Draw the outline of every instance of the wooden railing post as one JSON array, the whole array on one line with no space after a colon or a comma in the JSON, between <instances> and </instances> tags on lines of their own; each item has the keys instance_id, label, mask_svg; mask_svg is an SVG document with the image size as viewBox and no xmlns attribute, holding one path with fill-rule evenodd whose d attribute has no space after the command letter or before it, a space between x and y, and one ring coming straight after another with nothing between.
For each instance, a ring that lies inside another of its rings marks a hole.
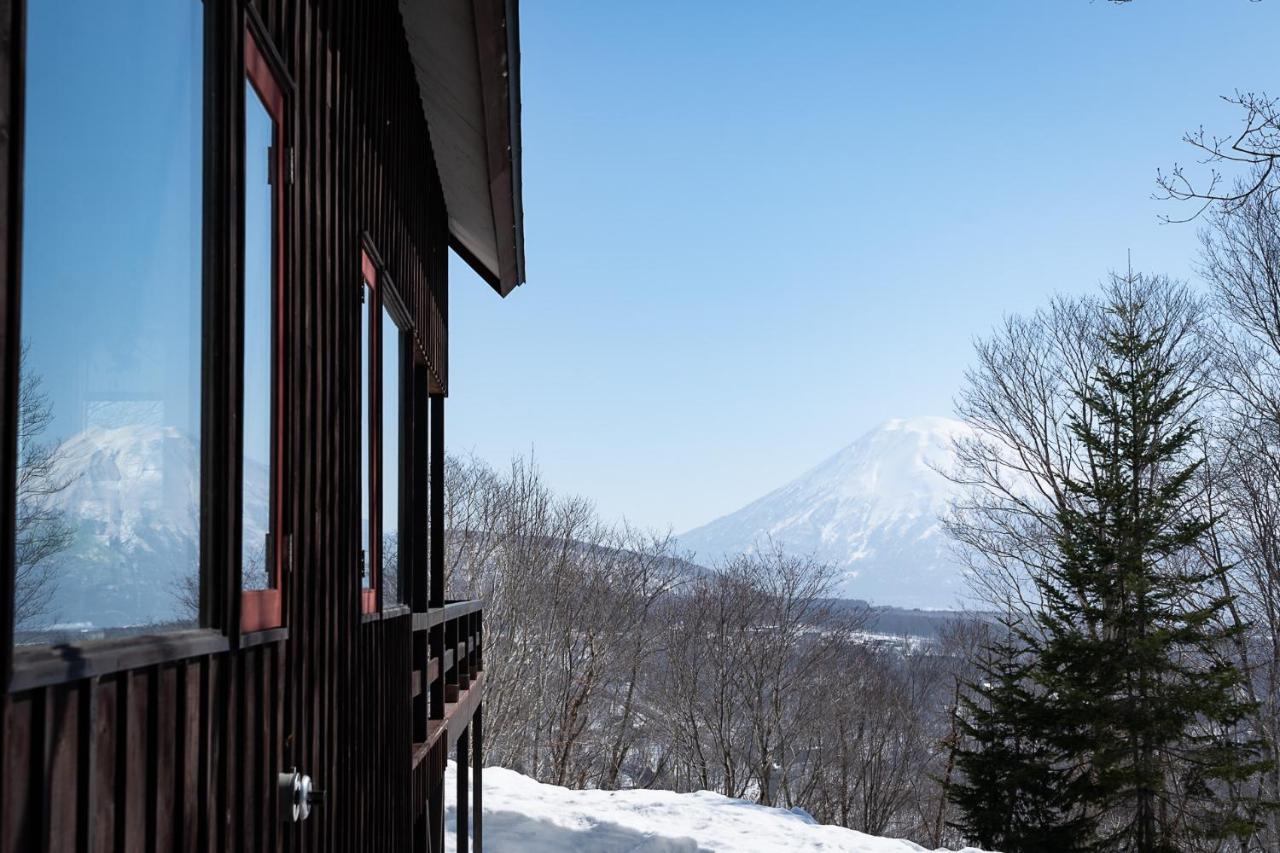
<instances>
[{"instance_id":1,"label":"wooden railing post","mask_svg":"<svg viewBox=\"0 0 1280 853\"><path fill-rule=\"evenodd\" d=\"M430 493L431 489L430 400L425 390L429 388L430 372L426 364L415 361L413 372L412 421L410 448L412 487L414 516L411 521L410 539L412 544L409 588L412 613L427 613L430 601L431 556L430 551L431 511ZM429 736L431 686L428 679L430 668L429 631L414 631L412 638L412 660L421 688L412 701L414 743L425 743Z\"/></svg>"},{"instance_id":2,"label":"wooden railing post","mask_svg":"<svg viewBox=\"0 0 1280 853\"><path fill-rule=\"evenodd\" d=\"M459 691L464 691L469 688L470 680L471 637L470 633L471 615L467 614L457 619L455 631L457 638L456 652L457 656L457 680Z\"/></svg>"},{"instance_id":3,"label":"wooden railing post","mask_svg":"<svg viewBox=\"0 0 1280 853\"><path fill-rule=\"evenodd\" d=\"M457 652L458 642L458 627L459 623L457 619L445 621L444 626L444 642L445 654L453 653L453 666L442 672L441 680L443 685L445 703L453 703L459 701L459 674L462 663Z\"/></svg>"}]
</instances>

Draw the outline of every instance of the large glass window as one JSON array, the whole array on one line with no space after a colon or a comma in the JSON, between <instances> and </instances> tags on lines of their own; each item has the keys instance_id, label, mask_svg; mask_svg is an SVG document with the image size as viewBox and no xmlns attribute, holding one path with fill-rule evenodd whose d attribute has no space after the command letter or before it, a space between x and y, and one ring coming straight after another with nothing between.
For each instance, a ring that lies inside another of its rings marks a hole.
<instances>
[{"instance_id":1,"label":"large glass window","mask_svg":"<svg viewBox=\"0 0 1280 853\"><path fill-rule=\"evenodd\" d=\"M379 272L367 252L361 252L360 372L361 598L362 612L374 612L380 607L404 601L399 570L400 482L403 443L401 407L404 338L390 306L389 282L380 281Z\"/></svg>"},{"instance_id":2,"label":"large glass window","mask_svg":"<svg viewBox=\"0 0 1280 853\"><path fill-rule=\"evenodd\" d=\"M373 348L371 316L376 309L376 272L371 262L362 252L362 265L360 325L360 343L358 360L360 379L360 434L361 542L360 561L362 612L371 612L376 609L376 579L373 544L375 535L373 466L374 424L371 414L372 410L371 392L376 363L374 357L376 353Z\"/></svg>"},{"instance_id":3,"label":"large glass window","mask_svg":"<svg viewBox=\"0 0 1280 853\"><path fill-rule=\"evenodd\" d=\"M27 3L20 419L15 528L15 630L17 643L73 640L196 622L199 612L202 175L203 5L199 2L65 0Z\"/></svg>"},{"instance_id":4,"label":"large glass window","mask_svg":"<svg viewBox=\"0 0 1280 853\"><path fill-rule=\"evenodd\" d=\"M280 489L282 377L279 354L282 342L283 255L280 246L284 167L281 133L285 107L282 90L254 39L246 36L245 53L246 67L244 129L244 225L243 368L241 564L242 598L241 629L251 631L282 625L280 570L284 553Z\"/></svg>"},{"instance_id":5,"label":"large glass window","mask_svg":"<svg viewBox=\"0 0 1280 853\"><path fill-rule=\"evenodd\" d=\"M381 446L382 459L381 494L381 550L380 557L384 604L403 602L398 565L398 538L400 523L400 477L402 440L401 398L402 338L400 329L386 306L384 297L381 331L381 395L382 403Z\"/></svg>"},{"instance_id":6,"label":"large glass window","mask_svg":"<svg viewBox=\"0 0 1280 853\"><path fill-rule=\"evenodd\" d=\"M245 260L244 319L242 534L242 586L250 592L272 587L268 571L269 537L271 529L270 494L272 459L272 394L273 360L272 356L273 284L273 191L269 166L274 146L275 124L254 87L246 81L245 235L244 256Z\"/></svg>"}]
</instances>

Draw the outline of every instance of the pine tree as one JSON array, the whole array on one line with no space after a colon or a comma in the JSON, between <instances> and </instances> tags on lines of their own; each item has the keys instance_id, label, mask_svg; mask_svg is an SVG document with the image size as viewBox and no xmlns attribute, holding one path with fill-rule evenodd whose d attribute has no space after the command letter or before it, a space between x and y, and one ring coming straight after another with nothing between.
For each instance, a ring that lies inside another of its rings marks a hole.
<instances>
[{"instance_id":1,"label":"pine tree","mask_svg":"<svg viewBox=\"0 0 1280 853\"><path fill-rule=\"evenodd\" d=\"M1160 283L1131 276L1113 285L1105 334L1107 360L1079 397L1081 413L1070 426L1083 447L1083 475L1067 484L1072 507L1059 513L1061 563L1037 580L1043 604L1035 626L1040 645L1037 665L1028 674L1053 701L1048 712L1061 723L1053 744L1065 753L1088 758L1091 779L1086 795L1101 826L1095 849L1147 852L1176 850L1189 832L1216 838L1247 837L1256 826L1261 805L1223 796L1225 787L1248 780L1265 768L1263 744L1244 733L1244 721L1252 709L1241 690L1244 675L1219 653L1234 631L1218 616L1229 603L1214 583L1227 567L1197 562L1192 555L1215 521L1195 515L1188 500L1199 462L1191 457L1198 426L1193 418L1183 364L1167 316L1149 304ZM1183 795L1194 797L1195 825L1172 814L1170 791L1175 778Z\"/></svg>"},{"instance_id":2,"label":"pine tree","mask_svg":"<svg viewBox=\"0 0 1280 853\"><path fill-rule=\"evenodd\" d=\"M970 684L958 712L963 744L957 748L956 760L964 778L948 794L961 811L961 819L951 824L977 845L1010 853L1037 853L1049 850L1068 852L1086 850L1085 841L1094 834L1094 823L1082 807L1081 785L1086 776L1047 737L1056 722L1045 696L1038 694L1029 676L1037 661L1028 641L1033 639L1021 633L1015 623L1007 622L1004 638L990 644L978 664L980 682Z\"/></svg>"}]
</instances>

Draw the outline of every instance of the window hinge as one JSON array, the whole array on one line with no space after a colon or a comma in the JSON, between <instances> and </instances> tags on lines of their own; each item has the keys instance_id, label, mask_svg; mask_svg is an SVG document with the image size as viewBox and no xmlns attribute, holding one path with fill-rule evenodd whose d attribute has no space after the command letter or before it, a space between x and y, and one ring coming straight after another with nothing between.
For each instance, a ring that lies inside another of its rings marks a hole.
<instances>
[{"instance_id":1,"label":"window hinge","mask_svg":"<svg viewBox=\"0 0 1280 853\"><path fill-rule=\"evenodd\" d=\"M295 148L291 146L286 149L286 181L288 185L293 185L295 181L296 163Z\"/></svg>"},{"instance_id":2,"label":"window hinge","mask_svg":"<svg viewBox=\"0 0 1280 853\"><path fill-rule=\"evenodd\" d=\"M284 556L286 564L285 570L287 574L292 575L294 571L294 539L292 534L286 534L284 539L285 547L285 552Z\"/></svg>"}]
</instances>

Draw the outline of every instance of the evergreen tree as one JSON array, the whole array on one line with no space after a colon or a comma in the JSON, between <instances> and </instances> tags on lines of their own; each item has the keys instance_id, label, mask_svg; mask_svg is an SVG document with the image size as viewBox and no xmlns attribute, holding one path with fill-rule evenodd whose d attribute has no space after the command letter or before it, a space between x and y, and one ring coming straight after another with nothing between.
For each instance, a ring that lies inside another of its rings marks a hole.
<instances>
[{"instance_id":1,"label":"evergreen tree","mask_svg":"<svg viewBox=\"0 0 1280 853\"><path fill-rule=\"evenodd\" d=\"M971 683L958 711L963 742L955 756L964 778L948 794L961 811L961 818L952 824L980 847L1011 853L1035 853L1050 850L1066 853L1084 850L1096 827L1081 805L1081 782L1086 778L1079 768L1046 737L1055 723L1049 702L1036 692L1029 675L1037 660L1015 624L1008 622L1004 638L991 644L978 664L981 682Z\"/></svg>"},{"instance_id":2,"label":"evergreen tree","mask_svg":"<svg viewBox=\"0 0 1280 853\"><path fill-rule=\"evenodd\" d=\"M1156 309L1162 282L1131 276L1113 285L1104 334L1108 357L1091 382L1079 392L1080 412L1070 427L1082 445L1082 476L1067 483L1072 507L1059 513L1061 563L1036 579L1043 603L1035 627L1040 646L1037 663L1028 674L1052 700L1048 711L1060 724L1053 745L1067 754L1087 758L1091 773L1086 797L1100 826L1095 849L1147 852L1175 850L1192 833L1218 838L1246 837L1255 829L1261 804L1223 796L1227 787L1250 779L1265 768L1263 744L1245 733L1242 723L1252 709L1244 697L1242 673L1219 653L1234 631L1219 616L1230 600L1213 591L1225 567L1196 561L1196 547L1214 522L1193 512L1189 495L1199 462L1191 457L1198 428L1192 414L1176 314ZM1194 826L1186 816L1187 797L1193 801ZM1182 801L1171 798L1175 779Z\"/></svg>"}]
</instances>

